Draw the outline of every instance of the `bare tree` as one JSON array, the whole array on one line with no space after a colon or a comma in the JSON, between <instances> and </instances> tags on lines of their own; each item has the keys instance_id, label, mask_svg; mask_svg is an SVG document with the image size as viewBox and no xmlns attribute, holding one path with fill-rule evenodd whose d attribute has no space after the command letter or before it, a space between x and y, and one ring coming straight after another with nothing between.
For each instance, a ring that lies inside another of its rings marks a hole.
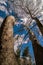
<instances>
[{"instance_id":1,"label":"bare tree","mask_svg":"<svg viewBox=\"0 0 43 65\"><path fill-rule=\"evenodd\" d=\"M28 7L27 8L32 19L35 20L43 36L43 26L38 18L33 15L32 14ZM38 10L38 12L39 12L39 11ZM33 11L33 13L34 13L34 12Z\"/></svg>"},{"instance_id":2,"label":"bare tree","mask_svg":"<svg viewBox=\"0 0 43 65\"><path fill-rule=\"evenodd\" d=\"M43 25L41 23L42 19L42 15L41 12L43 11L42 8L42 4L41 6L42 0L40 1L41 0L36 1L38 0L33 1L35 0L13 0L12 3L13 1L13 6L14 8L13 9L18 15L19 16L25 17L23 16L27 17L26 16L28 17L28 22L27 23L29 23L29 22L32 23L32 20L35 20L43 36ZM37 17L41 17L41 21L40 18ZM22 15L22 13L23 13L23 14Z\"/></svg>"}]
</instances>

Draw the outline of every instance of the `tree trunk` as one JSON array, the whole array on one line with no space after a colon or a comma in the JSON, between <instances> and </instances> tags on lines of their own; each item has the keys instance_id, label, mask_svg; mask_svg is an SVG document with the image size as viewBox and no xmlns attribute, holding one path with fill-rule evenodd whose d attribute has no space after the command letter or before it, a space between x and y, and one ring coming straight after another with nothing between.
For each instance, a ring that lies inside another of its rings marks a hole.
<instances>
[{"instance_id":1,"label":"tree trunk","mask_svg":"<svg viewBox=\"0 0 43 65\"><path fill-rule=\"evenodd\" d=\"M37 17L32 18L35 20L43 36L43 25L42 25Z\"/></svg>"},{"instance_id":2,"label":"tree trunk","mask_svg":"<svg viewBox=\"0 0 43 65\"><path fill-rule=\"evenodd\" d=\"M34 34L33 35L31 31L29 31L30 33L30 40L32 41L33 49L35 57L36 65L43 65L43 47L40 46L39 43L36 38Z\"/></svg>"},{"instance_id":3,"label":"tree trunk","mask_svg":"<svg viewBox=\"0 0 43 65\"><path fill-rule=\"evenodd\" d=\"M36 43L33 44L34 56L35 54L36 65L43 65L43 47L41 47L38 43L37 45L37 41L33 41Z\"/></svg>"},{"instance_id":4,"label":"tree trunk","mask_svg":"<svg viewBox=\"0 0 43 65\"><path fill-rule=\"evenodd\" d=\"M1 27L0 30L1 31L0 34L1 32L0 39L1 45L2 47L0 51L1 52L0 55L0 65L18 65L15 54L14 53L14 44L13 40L14 42L13 37L13 23L15 22L15 18L12 16L8 16L3 22Z\"/></svg>"}]
</instances>

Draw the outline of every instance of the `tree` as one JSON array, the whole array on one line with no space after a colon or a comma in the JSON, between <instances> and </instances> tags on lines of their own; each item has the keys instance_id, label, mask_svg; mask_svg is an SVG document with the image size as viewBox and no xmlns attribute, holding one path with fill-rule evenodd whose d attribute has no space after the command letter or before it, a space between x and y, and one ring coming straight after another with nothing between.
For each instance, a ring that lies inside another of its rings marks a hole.
<instances>
[{"instance_id":1,"label":"tree","mask_svg":"<svg viewBox=\"0 0 43 65\"><path fill-rule=\"evenodd\" d=\"M40 46L39 43L34 34L29 28L27 28L28 32L27 34L29 34L31 36L29 37L32 42L34 52L36 64L36 65L40 64L39 65L43 64L43 59L42 61L43 57L43 47ZM25 35L25 37L26 37L26 36Z\"/></svg>"},{"instance_id":2,"label":"tree","mask_svg":"<svg viewBox=\"0 0 43 65\"><path fill-rule=\"evenodd\" d=\"M13 4L12 6L15 7L13 9L18 15L19 16L20 14L21 17L25 17L25 13L28 19L28 22L27 23L31 22L30 23L31 25L32 21L32 20L36 20L34 21L38 24L37 25L39 28L43 36L43 24L42 26L41 21L42 19L43 21L42 17L42 13L41 15L42 10L41 6L42 8L41 2L42 4L42 0L40 1L41 0L36 1L38 0L12 0L14 1L11 0ZM41 19L40 21L40 18L37 17L41 17ZM23 16L22 14L23 12ZM28 24L28 26L29 26L29 25Z\"/></svg>"},{"instance_id":3,"label":"tree","mask_svg":"<svg viewBox=\"0 0 43 65\"><path fill-rule=\"evenodd\" d=\"M27 8L32 19L35 20L43 36L43 26L37 17L32 16L32 14L28 7Z\"/></svg>"},{"instance_id":4,"label":"tree","mask_svg":"<svg viewBox=\"0 0 43 65\"><path fill-rule=\"evenodd\" d=\"M14 51L13 47L14 49L13 45L14 46L13 33L13 26L15 23L15 18L13 16L9 16L5 18L1 26L0 31L0 43L2 48L0 50L1 54L0 52L0 65L10 65L8 64L13 65L18 65L15 54L14 55Z\"/></svg>"}]
</instances>

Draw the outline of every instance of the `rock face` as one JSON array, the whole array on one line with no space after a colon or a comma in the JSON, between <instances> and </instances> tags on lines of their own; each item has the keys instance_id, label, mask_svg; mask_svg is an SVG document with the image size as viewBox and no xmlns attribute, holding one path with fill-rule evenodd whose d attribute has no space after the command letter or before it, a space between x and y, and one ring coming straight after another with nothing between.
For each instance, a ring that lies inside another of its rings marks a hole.
<instances>
[{"instance_id":1,"label":"rock face","mask_svg":"<svg viewBox=\"0 0 43 65\"><path fill-rule=\"evenodd\" d=\"M5 18L1 26L0 31L0 65L18 65L16 59L15 55L14 54L14 48L13 35L13 25L15 22L15 18L13 16L9 16Z\"/></svg>"}]
</instances>

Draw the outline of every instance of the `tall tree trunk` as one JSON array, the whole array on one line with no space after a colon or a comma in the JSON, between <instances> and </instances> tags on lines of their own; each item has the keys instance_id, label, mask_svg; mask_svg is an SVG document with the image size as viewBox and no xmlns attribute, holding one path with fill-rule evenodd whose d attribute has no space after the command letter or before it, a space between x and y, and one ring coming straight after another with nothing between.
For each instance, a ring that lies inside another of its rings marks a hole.
<instances>
[{"instance_id":1,"label":"tall tree trunk","mask_svg":"<svg viewBox=\"0 0 43 65\"><path fill-rule=\"evenodd\" d=\"M12 16L7 16L9 17L5 18L5 20L4 20L0 29L0 35L1 33L0 38L0 42L2 47L0 51L1 52L0 55L0 65L18 65L15 54L14 53L14 44L13 40L14 42L13 37L13 23L15 23L15 18Z\"/></svg>"},{"instance_id":2,"label":"tall tree trunk","mask_svg":"<svg viewBox=\"0 0 43 65\"><path fill-rule=\"evenodd\" d=\"M43 65L43 47L40 46L39 43L36 38L34 34L30 31L29 30L30 36L30 40L32 41L33 49L35 57L36 65Z\"/></svg>"},{"instance_id":3,"label":"tall tree trunk","mask_svg":"<svg viewBox=\"0 0 43 65\"><path fill-rule=\"evenodd\" d=\"M37 41L33 41L36 43L33 44L34 56L35 54L36 65L43 65L43 47L41 47L38 43L37 45Z\"/></svg>"},{"instance_id":4,"label":"tall tree trunk","mask_svg":"<svg viewBox=\"0 0 43 65\"><path fill-rule=\"evenodd\" d=\"M43 25L42 25L37 17L32 18L35 20L43 36Z\"/></svg>"}]
</instances>

